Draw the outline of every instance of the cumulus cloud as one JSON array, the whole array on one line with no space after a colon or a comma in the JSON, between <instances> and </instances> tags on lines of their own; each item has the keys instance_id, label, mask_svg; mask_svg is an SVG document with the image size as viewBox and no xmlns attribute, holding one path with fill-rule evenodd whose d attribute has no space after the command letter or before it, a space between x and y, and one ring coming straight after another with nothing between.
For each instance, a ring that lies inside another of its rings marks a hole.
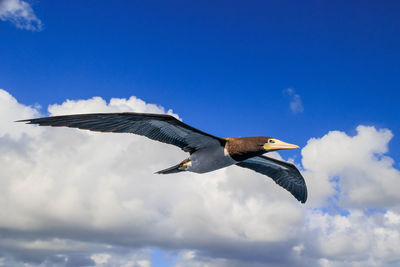
<instances>
[{"instance_id":1,"label":"cumulus cloud","mask_svg":"<svg viewBox=\"0 0 400 267\"><path fill-rule=\"evenodd\" d=\"M30 4L25 1L21 0L0 0L0 20L5 21L9 21L14 24L17 28L34 31L39 31L42 29L43 25L41 21L35 14Z\"/></svg>"},{"instance_id":2,"label":"cumulus cloud","mask_svg":"<svg viewBox=\"0 0 400 267\"><path fill-rule=\"evenodd\" d=\"M400 200L400 196L398 192L400 181L400 171L393 167L394 160L384 154L388 152L388 143L392 139L393 135L391 131L387 129L382 129L378 130L374 127L370 126L358 126L356 136L350 136L343 132L337 131L332 131L321 138L311 138L308 142L306 147L302 151L302 161L305 168L309 170L306 175L311 182L310 188L315 198L325 199L336 194L339 199L338 204L345 208L365 207L376 208L386 208L397 206Z\"/></svg>"},{"instance_id":3,"label":"cumulus cloud","mask_svg":"<svg viewBox=\"0 0 400 267\"><path fill-rule=\"evenodd\" d=\"M295 92L295 90L291 88L289 88L285 90L285 93L289 96L291 100L289 106L290 110L294 113L302 113L304 110L301 98L301 96Z\"/></svg>"},{"instance_id":4,"label":"cumulus cloud","mask_svg":"<svg viewBox=\"0 0 400 267\"><path fill-rule=\"evenodd\" d=\"M38 109L21 104L5 90L0 90L0 237L0 258L4 265L18 266L27 263L32 265L71 266L151 266L151 248L157 247L163 250L176 252L176 266L329 266L375 266L394 266L400 261L400 210L389 184L394 188L399 188L398 170L392 167L393 160L384 155L392 135L390 131L360 126L356 136L351 137L341 132L331 132L321 138L312 138L302 152L304 171L310 190L310 204L302 205L270 179L251 171L234 166L202 175L187 173L164 176L152 174L156 171L175 164L188 155L177 148L134 135L99 133L67 128L36 127L31 125L17 124L13 120L42 116ZM137 98L104 100L100 96L85 100L71 100L49 106L49 115L91 112L117 112L126 111L176 114L157 105L147 103ZM381 195L367 198L358 193L357 183ZM357 173L370 171L365 165L380 169L363 179ZM347 212L326 212L327 205L339 206ZM376 179L381 173L395 175L379 184ZM382 212L368 213L367 207L387 207ZM350 158L349 151L353 154L350 164L343 158ZM325 202L333 196L334 203Z\"/></svg>"},{"instance_id":5,"label":"cumulus cloud","mask_svg":"<svg viewBox=\"0 0 400 267\"><path fill-rule=\"evenodd\" d=\"M187 155L178 148L149 140L143 137L126 134L102 134L74 129L37 127L12 123L13 120L40 116L39 112L33 108L20 104L4 90L0 94L5 103L4 118L0 141L1 193L0 229L20 234L24 233L31 238L29 242L54 238L54 232L60 239L106 244L110 243L119 246L140 247L148 245L169 248L191 248L214 252L229 257L241 250L234 242L248 242L253 245L259 242L285 241L296 235L297 224L302 221L302 209L298 209L298 203L284 190L275 185L273 181L244 169L234 167L203 175L188 173L181 175L162 176L153 174L157 170L170 166L184 159ZM127 99L113 99L107 102L98 97L86 100L70 101L48 107L50 115L89 112L106 112L129 111L173 114L156 105L148 104L134 97ZM287 214L281 214L279 207L287 209ZM61 247L59 253L68 253ZM44 254L50 257L55 251ZM266 203L276 203L268 208ZM13 127L19 127L17 132Z\"/></svg>"}]
</instances>

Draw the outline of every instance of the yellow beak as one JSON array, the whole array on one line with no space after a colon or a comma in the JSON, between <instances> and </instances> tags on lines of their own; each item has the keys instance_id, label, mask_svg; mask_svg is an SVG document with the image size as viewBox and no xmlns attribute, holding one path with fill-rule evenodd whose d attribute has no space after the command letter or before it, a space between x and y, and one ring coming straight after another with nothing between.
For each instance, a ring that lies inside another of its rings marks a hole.
<instances>
[{"instance_id":1,"label":"yellow beak","mask_svg":"<svg viewBox=\"0 0 400 267\"><path fill-rule=\"evenodd\" d=\"M282 141L275 139L273 139L274 143L267 142L269 143L264 144L264 149L270 151L272 151L284 149L291 149L300 148L299 146L292 144L286 143Z\"/></svg>"}]
</instances>

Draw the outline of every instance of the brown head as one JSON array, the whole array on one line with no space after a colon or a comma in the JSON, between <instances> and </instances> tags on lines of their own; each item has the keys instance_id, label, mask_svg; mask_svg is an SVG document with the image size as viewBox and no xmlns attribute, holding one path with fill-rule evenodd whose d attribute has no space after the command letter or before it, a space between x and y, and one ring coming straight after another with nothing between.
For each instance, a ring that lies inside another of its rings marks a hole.
<instances>
[{"instance_id":1,"label":"brown head","mask_svg":"<svg viewBox=\"0 0 400 267\"><path fill-rule=\"evenodd\" d=\"M261 155L268 152L284 149L290 149L299 148L299 146L287 143L274 138L268 137L261 137L252 137L232 138L228 138L226 143L225 148L229 154L233 159L237 161L241 161L252 157Z\"/></svg>"}]
</instances>

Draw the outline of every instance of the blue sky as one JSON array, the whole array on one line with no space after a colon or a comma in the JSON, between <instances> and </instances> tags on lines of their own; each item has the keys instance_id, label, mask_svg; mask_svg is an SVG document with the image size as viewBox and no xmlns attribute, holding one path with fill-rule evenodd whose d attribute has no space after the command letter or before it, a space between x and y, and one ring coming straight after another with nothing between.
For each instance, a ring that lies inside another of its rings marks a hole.
<instances>
[{"instance_id":1,"label":"blue sky","mask_svg":"<svg viewBox=\"0 0 400 267\"><path fill-rule=\"evenodd\" d=\"M400 4L392 0L382 5L380 1L249 1L245 4L241 1L200 2L174 1L114 1L112 5L107 1L60 2L42 1L31 2L36 14L44 24L42 32L30 32L17 29L10 23L1 23L0 68L2 86L24 103L47 105L69 99L82 99L97 95L106 98L136 96L146 101L160 104L179 113L186 122L221 136L273 135L304 145L309 137L318 136L333 128L350 132L360 123L392 129L395 134L400 131L398 120L399 79L400 43L398 15ZM305 113L293 115L288 108L288 98L281 92L292 87L302 98ZM390 146L400 148L400 141L395 138Z\"/></svg>"},{"instance_id":2,"label":"blue sky","mask_svg":"<svg viewBox=\"0 0 400 267\"><path fill-rule=\"evenodd\" d=\"M0 20L0 86L24 105L41 105L44 114L50 104L60 104L66 100L87 99L97 95L104 99L138 97L148 103L155 103L175 112L188 124L221 137L230 137L262 135L271 136L304 147L310 138L322 136L335 129L352 136L357 134L356 127L360 125L374 126L378 129L389 128L395 136L389 143L388 156L393 157L395 167L399 168L400 156L399 120L400 78L400 2L396 1L114 1L91 0L83 1L43 1L27 1L42 24L41 29L28 30L17 28L9 18ZM300 164L300 150L282 152L283 158L293 157ZM289 105L295 99L304 108L294 112ZM161 253L158 249L154 254L156 264Z\"/></svg>"}]
</instances>

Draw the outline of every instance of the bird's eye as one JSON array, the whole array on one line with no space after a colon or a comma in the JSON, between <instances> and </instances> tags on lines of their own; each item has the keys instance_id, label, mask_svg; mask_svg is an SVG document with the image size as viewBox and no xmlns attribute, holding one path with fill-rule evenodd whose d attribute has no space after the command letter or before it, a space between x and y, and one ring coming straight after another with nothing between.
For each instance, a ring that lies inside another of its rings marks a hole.
<instances>
[{"instance_id":1,"label":"bird's eye","mask_svg":"<svg viewBox=\"0 0 400 267\"><path fill-rule=\"evenodd\" d=\"M275 143L275 141L271 139L270 138L269 143Z\"/></svg>"}]
</instances>

